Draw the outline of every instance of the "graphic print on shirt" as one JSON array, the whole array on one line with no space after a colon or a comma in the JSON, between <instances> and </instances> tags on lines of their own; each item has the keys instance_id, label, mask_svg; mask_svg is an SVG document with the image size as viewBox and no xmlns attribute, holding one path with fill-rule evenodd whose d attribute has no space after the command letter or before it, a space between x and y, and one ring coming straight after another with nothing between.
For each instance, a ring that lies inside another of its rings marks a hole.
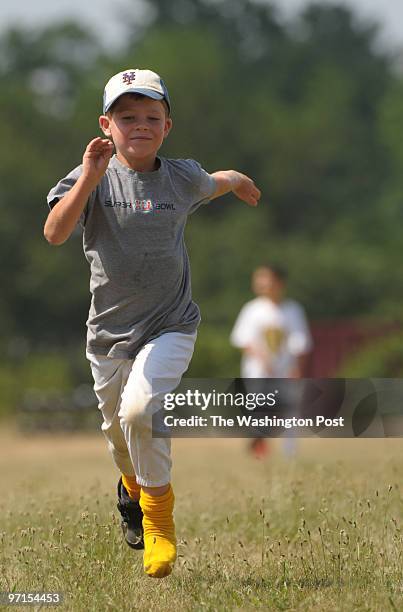
<instances>
[{"instance_id":1,"label":"graphic print on shirt","mask_svg":"<svg viewBox=\"0 0 403 612\"><path fill-rule=\"evenodd\" d=\"M139 212L145 214L155 211L155 212L162 211L176 211L175 203L161 202L157 202L153 203L151 199L143 200L136 199L132 201L134 202L128 201L114 200L109 198L105 200L104 206L107 208L115 208L130 209L134 212Z\"/></svg>"},{"instance_id":2,"label":"graphic print on shirt","mask_svg":"<svg viewBox=\"0 0 403 612\"><path fill-rule=\"evenodd\" d=\"M274 355L278 354L281 350L284 344L286 338L286 334L284 328L272 327L266 327L264 330L264 338L269 349L271 354Z\"/></svg>"}]
</instances>

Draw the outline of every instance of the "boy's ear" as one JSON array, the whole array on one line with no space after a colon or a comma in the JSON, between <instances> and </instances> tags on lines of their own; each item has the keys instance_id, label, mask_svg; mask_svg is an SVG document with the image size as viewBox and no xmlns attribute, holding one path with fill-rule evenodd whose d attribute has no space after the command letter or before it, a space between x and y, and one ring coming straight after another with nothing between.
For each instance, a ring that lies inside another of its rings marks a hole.
<instances>
[{"instance_id":1,"label":"boy's ear","mask_svg":"<svg viewBox=\"0 0 403 612\"><path fill-rule=\"evenodd\" d=\"M111 135L110 124L110 120L108 116L106 115L101 115L99 118L99 125L104 135L110 137Z\"/></svg>"},{"instance_id":2,"label":"boy's ear","mask_svg":"<svg viewBox=\"0 0 403 612\"><path fill-rule=\"evenodd\" d=\"M166 120L164 134L164 138L166 138L172 128L173 123L171 118L169 116Z\"/></svg>"}]
</instances>

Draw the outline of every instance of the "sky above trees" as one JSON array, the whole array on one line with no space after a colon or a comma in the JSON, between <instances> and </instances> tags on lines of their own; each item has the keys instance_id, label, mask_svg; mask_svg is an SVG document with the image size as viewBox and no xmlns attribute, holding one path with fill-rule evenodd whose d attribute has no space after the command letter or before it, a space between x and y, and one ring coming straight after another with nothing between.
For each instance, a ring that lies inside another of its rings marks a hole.
<instances>
[{"instance_id":1,"label":"sky above trees","mask_svg":"<svg viewBox=\"0 0 403 612\"><path fill-rule=\"evenodd\" d=\"M81 0L38 0L29 4L4 0L0 4L0 32L12 25L42 26L60 19L74 17L84 25L90 28L98 34L102 34L102 39L106 45L117 47L125 34L125 14L129 7L134 7L140 17L143 13L143 0L92 0L86 3ZM401 0L338 0L322 0L321 4L327 5L334 4L339 4L347 6L353 10L361 20L376 20L382 26L378 39L381 45L395 49L403 47L403 30L401 26L403 19L403 4ZM278 7L281 13L288 18L293 16L309 4L309 0L274 0L274 4Z\"/></svg>"}]
</instances>

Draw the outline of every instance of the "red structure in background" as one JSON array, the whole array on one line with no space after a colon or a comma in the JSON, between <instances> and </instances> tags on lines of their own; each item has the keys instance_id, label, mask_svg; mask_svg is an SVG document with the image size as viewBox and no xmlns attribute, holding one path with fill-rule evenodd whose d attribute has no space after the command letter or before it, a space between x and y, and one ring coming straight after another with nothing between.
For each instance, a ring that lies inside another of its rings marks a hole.
<instances>
[{"instance_id":1,"label":"red structure in background","mask_svg":"<svg viewBox=\"0 0 403 612\"><path fill-rule=\"evenodd\" d=\"M306 369L305 378L328 378L336 376L342 362L356 351L376 340L403 329L400 323L366 324L356 321L343 321L311 322L311 331L314 345L313 350L308 359Z\"/></svg>"}]
</instances>

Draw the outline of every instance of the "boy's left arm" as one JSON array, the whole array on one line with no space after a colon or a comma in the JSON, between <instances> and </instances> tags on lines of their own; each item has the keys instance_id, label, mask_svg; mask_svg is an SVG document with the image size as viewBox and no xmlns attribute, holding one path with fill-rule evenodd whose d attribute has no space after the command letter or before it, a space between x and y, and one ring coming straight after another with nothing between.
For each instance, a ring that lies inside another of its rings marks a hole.
<instances>
[{"instance_id":1,"label":"boy's left arm","mask_svg":"<svg viewBox=\"0 0 403 612\"><path fill-rule=\"evenodd\" d=\"M213 199L226 194L232 192L241 200L252 206L257 206L261 193L259 189L255 185L252 179L245 175L234 170L226 170L212 173L211 176L215 179L216 185L216 190L210 199Z\"/></svg>"}]
</instances>

